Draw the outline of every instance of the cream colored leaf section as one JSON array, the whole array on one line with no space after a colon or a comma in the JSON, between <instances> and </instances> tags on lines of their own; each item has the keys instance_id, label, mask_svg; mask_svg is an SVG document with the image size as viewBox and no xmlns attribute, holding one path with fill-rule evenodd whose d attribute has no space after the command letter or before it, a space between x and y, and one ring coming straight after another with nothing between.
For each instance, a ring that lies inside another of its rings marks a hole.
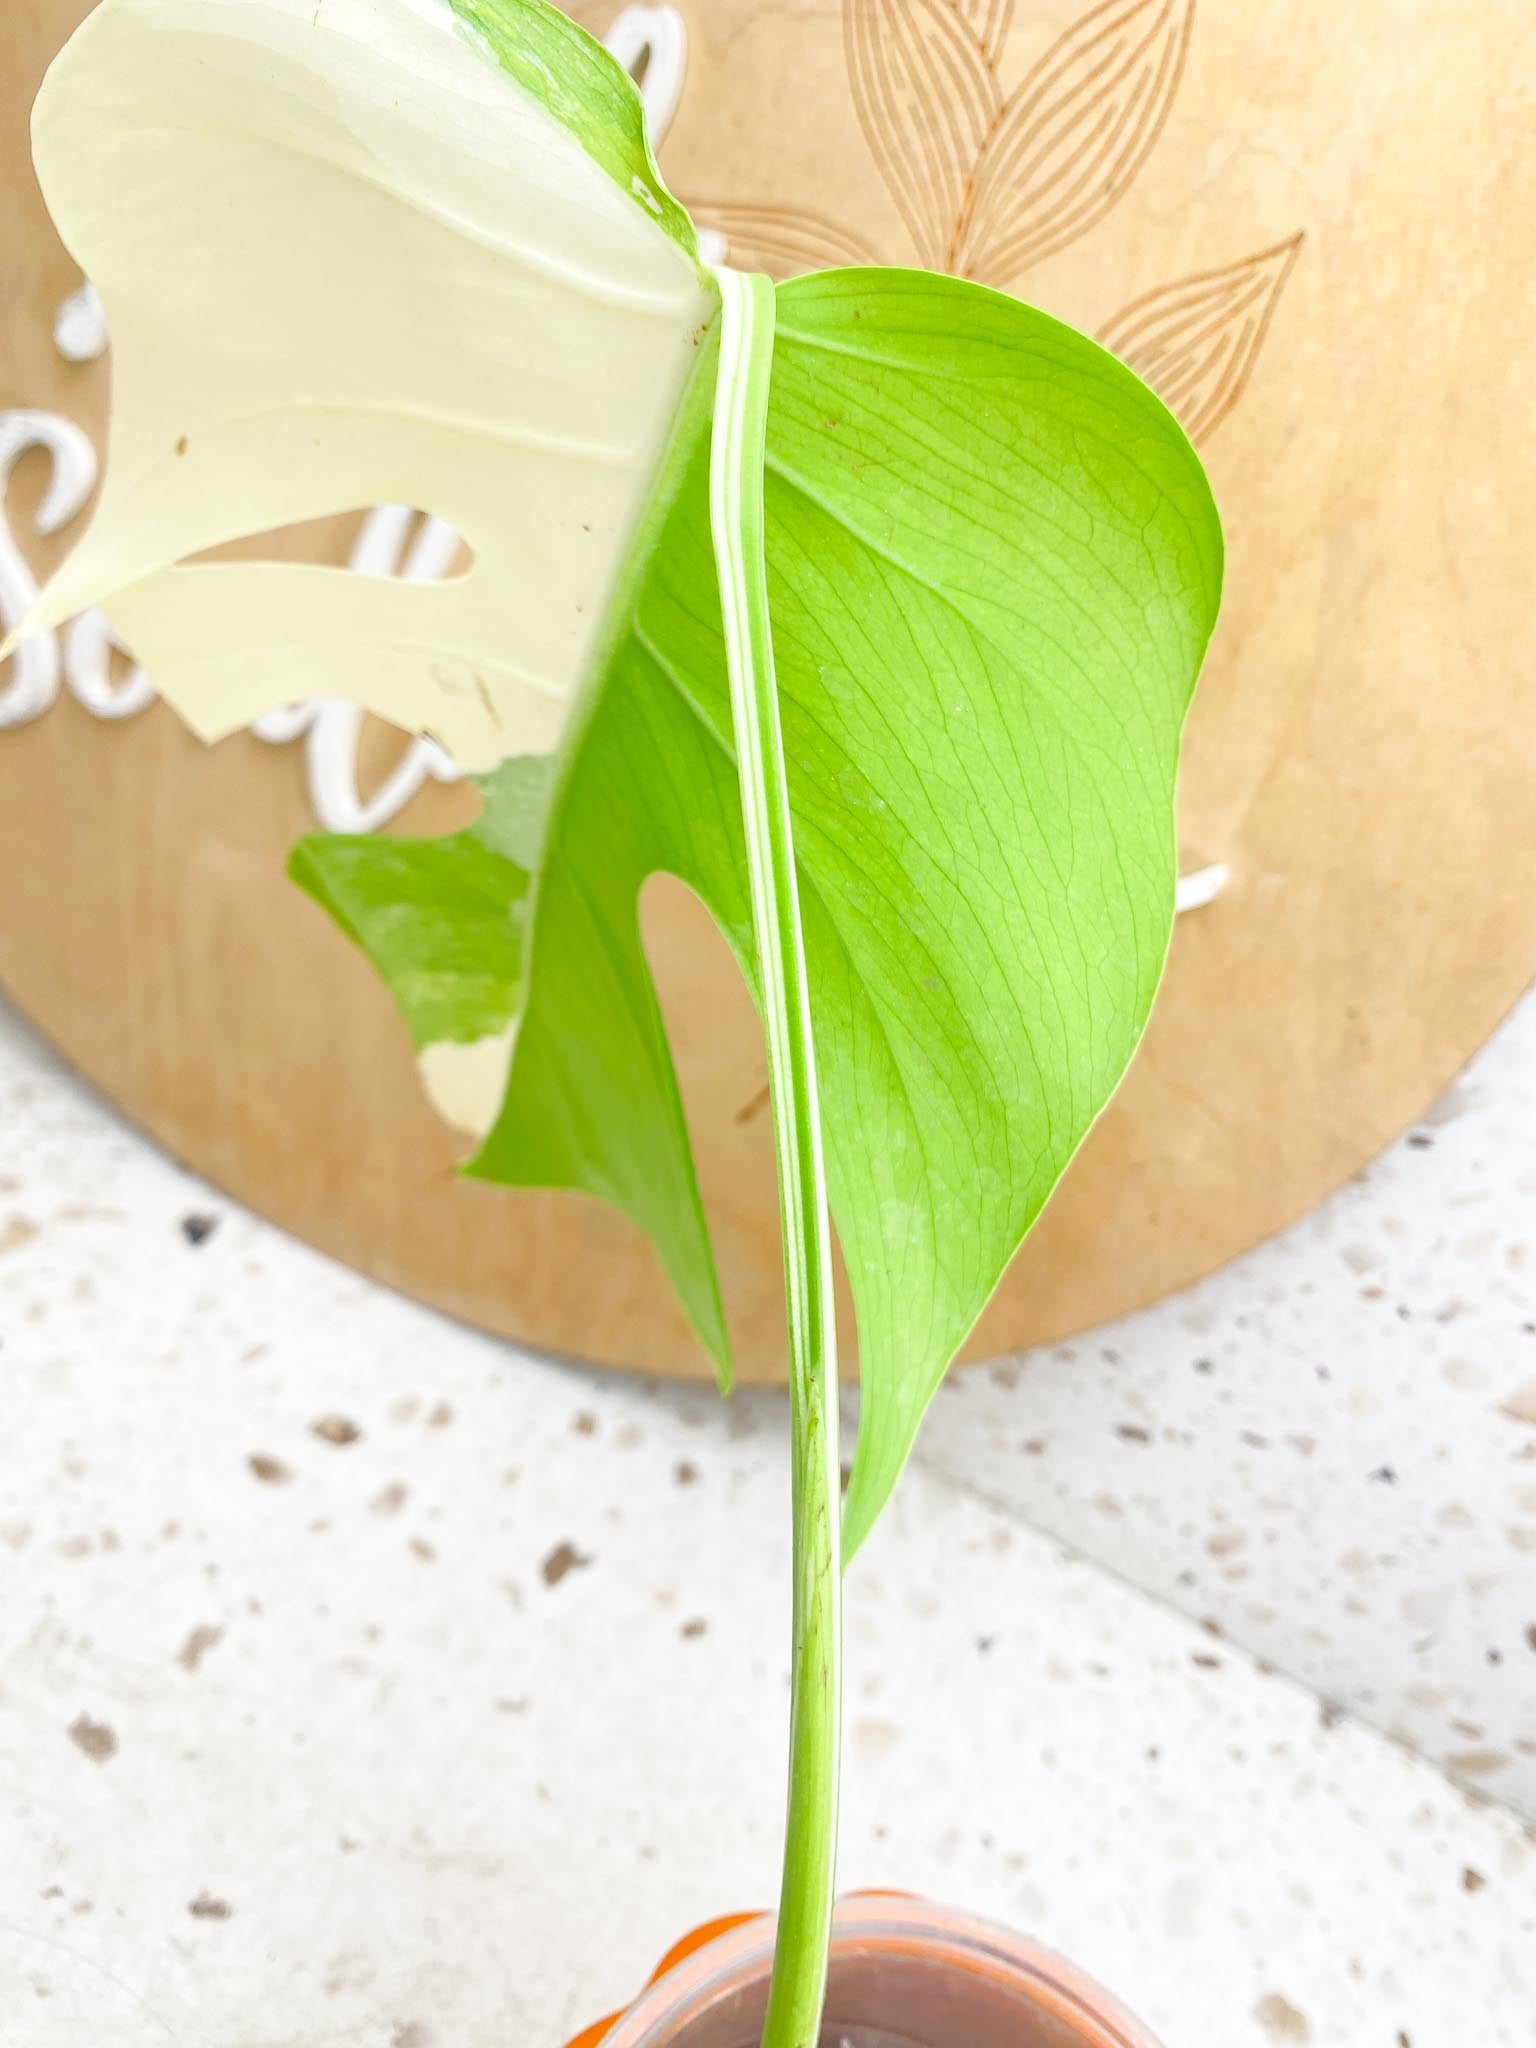
<instances>
[{"instance_id":1,"label":"cream colored leaf section","mask_svg":"<svg viewBox=\"0 0 1536 2048\"><path fill-rule=\"evenodd\" d=\"M1101 332L1097 338L1157 391L1195 440L1211 432L1237 403L1253 373L1281 295L1305 240L1300 232L1284 242L1232 264L1178 280L1130 303Z\"/></svg>"},{"instance_id":2,"label":"cream colored leaf section","mask_svg":"<svg viewBox=\"0 0 1536 2048\"><path fill-rule=\"evenodd\" d=\"M956 237L952 266L959 273L999 285L1007 284L1099 223L1130 187L1163 129L1181 82L1193 19L1195 0L1101 0L1059 38L1016 90L988 136L978 161Z\"/></svg>"},{"instance_id":3,"label":"cream colored leaf section","mask_svg":"<svg viewBox=\"0 0 1536 2048\"><path fill-rule=\"evenodd\" d=\"M424 1047L417 1059L424 1090L438 1115L454 1128L483 1142L494 1126L504 1100L517 1030L516 1018L502 1032L466 1043L442 1041Z\"/></svg>"},{"instance_id":4,"label":"cream colored leaf section","mask_svg":"<svg viewBox=\"0 0 1536 2048\"><path fill-rule=\"evenodd\" d=\"M685 252L431 0L105 0L53 65L35 110L34 147L45 194L68 247L102 293L113 339L114 405L106 486L92 526L27 623L33 631L99 601L165 696L210 740L276 705L314 696L347 698L442 744L469 771L557 744L716 299ZM442 584L413 584L302 564L185 564L211 545L379 502L409 504L447 519L474 552L469 573Z\"/></svg>"}]
</instances>

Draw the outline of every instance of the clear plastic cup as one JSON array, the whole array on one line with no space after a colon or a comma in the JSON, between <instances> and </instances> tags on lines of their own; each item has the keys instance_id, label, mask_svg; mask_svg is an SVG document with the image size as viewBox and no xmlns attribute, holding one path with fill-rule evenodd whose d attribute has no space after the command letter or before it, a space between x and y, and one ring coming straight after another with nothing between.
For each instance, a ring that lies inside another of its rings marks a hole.
<instances>
[{"instance_id":1,"label":"clear plastic cup","mask_svg":"<svg viewBox=\"0 0 1536 2048\"><path fill-rule=\"evenodd\" d=\"M1152 2036L1075 1968L1035 1944L977 1918L901 1896L871 1895L844 1900L837 1911L822 2048L1063 2048L1158 2048ZM571 2047L575 2048L757 2048L765 2008L774 1930L771 1917L721 1923L695 1947L684 1944L641 1998L605 2030L595 2029Z\"/></svg>"}]
</instances>

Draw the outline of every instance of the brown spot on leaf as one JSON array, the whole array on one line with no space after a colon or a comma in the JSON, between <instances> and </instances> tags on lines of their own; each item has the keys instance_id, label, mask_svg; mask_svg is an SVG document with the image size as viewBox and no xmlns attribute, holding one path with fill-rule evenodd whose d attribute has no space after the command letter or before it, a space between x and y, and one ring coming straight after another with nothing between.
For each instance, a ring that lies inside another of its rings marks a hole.
<instances>
[{"instance_id":1,"label":"brown spot on leaf","mask_svg":"<svg viewBox=\"0 0 1536 2048\"><path fill-rule=\"evenodd\" d=\"M256 1478L264 1483L277 1485L288 1483L292 1476L288 1468L278 1460L262 1453L251 1453L248 1458L249 1467Z\"/></svg>"},{"instance_id":2,"label":"brown spot on leaf","mask_svg":"<svg viewBox=\"0 0 1536 2048\"><path fill-rule=\"evenodd\" d=\"M217 1646L223 1637L222 1627L200 1625L193 1628L178 1654L178 1662L188 1673L196 1673L207 1652Z\"/></svg>"},{"instance_id":3,"label":"brown spot on leaf","mask_svg":"<svg viewBox=\"0 0 1536 2048\"><path fill-rule=\"evenodd\" d=\"M541 1570L545 1583L552 1587L557 1586L573 1571L588 1568L592 1562L591 1557L579 1551L568 1541L562 1541L549 1552L543 1561Z\"/></svg>"},{"instance_id":4,"label":"brown spot on leaf","mask_svg":"<svg viewBox=\"0 0 1536 2048\"><path fill-rule=\"evenodd\" d=\"M82 1714L68 1729L68 1735L84 1755L94 1762L104 1764L118 1752L118 1739L110 1726Z\"/></svg>"},{"instance_id":5,"label":"brown spot on leaf","mask_svg":"<svg viewBox=\"0 0 1536 2048\"><path fill-rule=\"evenodd\" d=\"M321 1417L311 1425L311 1433L321 1440L339 1448L357 1442L363 1433L358 1425L349 1419L338 1415Z\"/></svg>"}]
</instances>

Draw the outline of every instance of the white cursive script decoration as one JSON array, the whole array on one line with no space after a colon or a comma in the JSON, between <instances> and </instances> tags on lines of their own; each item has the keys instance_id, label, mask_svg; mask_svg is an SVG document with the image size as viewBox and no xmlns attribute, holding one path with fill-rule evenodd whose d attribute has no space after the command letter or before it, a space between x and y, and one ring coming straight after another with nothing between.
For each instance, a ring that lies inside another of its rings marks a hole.
<instances>
[{"instance_id":1,"label":"white cursive script decoration","mask_svg":"<svg viewBox=\"0 0 1536 2048\"><path fill-rule=\"evenodd\" d=\"M34 526L44 536L61 530L79 514L93 491L98 475L97 457L89 438L76 424L56 415L24 409L0 414L0 616L7 632L22 620L37 595L37 583L11 532L4 510L12 476L23 455L35 449L45 451L50 461L49 479L35 513ZM60 686L61 658L57 637L49 632L26 639L14 653L11 679L0 691L0 728L21 725L41 716L56 700Z\"/></svg>"}]
</instances>

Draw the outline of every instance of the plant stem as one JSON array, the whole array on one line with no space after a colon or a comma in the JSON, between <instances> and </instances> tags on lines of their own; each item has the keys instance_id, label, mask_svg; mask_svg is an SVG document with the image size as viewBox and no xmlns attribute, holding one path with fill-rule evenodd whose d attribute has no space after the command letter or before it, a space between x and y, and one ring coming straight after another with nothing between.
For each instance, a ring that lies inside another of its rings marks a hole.
<instances>
[{"instance_id":1,"label":"plant stem","mask_svg":"<svg viewBox=\"0 0 1536 2048\"><path fill-rule=\"evenodd\" d=\"M793 1665L788 1818L776 1953L762 2048L816 2048L820 2033L834 1897L841 1730L841 1561L836 1349L831 1244L809 998L770 625L764 545L763 468L774 337L775 295L768 278L720 270L723 316L711 464L711 518L721 595L776 1145L784 1252L793 1439Z\"/></svg>"}]
</instances>

